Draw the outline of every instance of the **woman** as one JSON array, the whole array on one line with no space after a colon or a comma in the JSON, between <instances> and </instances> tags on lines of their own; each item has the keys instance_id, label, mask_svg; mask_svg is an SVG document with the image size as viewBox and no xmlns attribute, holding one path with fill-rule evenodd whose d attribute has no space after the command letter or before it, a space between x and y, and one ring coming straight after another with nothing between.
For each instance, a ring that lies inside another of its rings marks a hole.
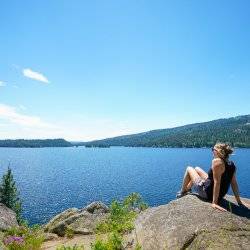
<instances>
[{"instance_id":1,"label":"woman","mask_svg":"<svg viewBox=\"0 0 250 250\"><path fill-rule=\"evenodd\" d=\"M239 194L238 186L235 173L236 172L236 168L233 162L229 160L229 156L234 150L227 144L221 143L217 143L212 149L214 157L212 161L212 165L211 169L207 173L198 167L194 168L189 166L186 170L184 177L181 191L177 193L177 198L181 197L190 192L192 185L200 197L204 199L208 200L212 202L212 207L218 209L222 211L226 211L224 208L218 205L221 200L227 193L230 185L231 184L232 189L238 204L248 207L250 206L242 201L241 200Z\"/></svg>"}]
</instances>

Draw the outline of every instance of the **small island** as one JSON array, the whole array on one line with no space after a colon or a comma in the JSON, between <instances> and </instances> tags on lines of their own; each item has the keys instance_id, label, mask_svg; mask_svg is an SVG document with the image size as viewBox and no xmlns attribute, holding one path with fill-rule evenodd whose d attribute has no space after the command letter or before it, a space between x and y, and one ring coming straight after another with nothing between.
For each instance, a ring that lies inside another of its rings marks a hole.
<instances>
[{"instance_id":1,"label":"small island","mask_svg":"<svg viewBox=\"0 0 250 250\"><path fill-rule=\"evenodd\" d=\"M100 144L86 144L85 147L88 148L96 147L101 148L110 148L110 145Z\"/></svg>"}]
</instances>

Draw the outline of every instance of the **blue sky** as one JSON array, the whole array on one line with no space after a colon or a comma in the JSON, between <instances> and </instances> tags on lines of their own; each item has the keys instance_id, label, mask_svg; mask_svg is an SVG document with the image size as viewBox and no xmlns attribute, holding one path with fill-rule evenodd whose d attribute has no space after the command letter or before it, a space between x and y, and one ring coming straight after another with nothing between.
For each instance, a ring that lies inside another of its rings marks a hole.
<instances>
[{"instance_id":1,"label":"blue sky","mask_svg":"<svg viewBox=\"0 0 250 250\"><path fill-rule=\"evenodd\" d=\"M246 114L250 114L250 1L158 1L136 1L132 0L120 1L86 1L66 0L17 1L1 1L0 6L0 45L0 139L13 138L65 138L69 140L88 140L175 126Z\"/></svg>"}]
</instances>

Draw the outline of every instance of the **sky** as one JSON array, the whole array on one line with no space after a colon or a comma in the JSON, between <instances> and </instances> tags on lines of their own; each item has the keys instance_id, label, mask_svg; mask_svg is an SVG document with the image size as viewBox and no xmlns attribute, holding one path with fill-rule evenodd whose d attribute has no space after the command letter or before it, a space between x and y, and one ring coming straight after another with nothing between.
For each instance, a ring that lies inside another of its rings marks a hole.
<instances>
[{"instance_id":1,"label":"sky","mask_svg":"<svg viewBox=\"0 0 250 250\"><path fill-rule=\"evenodd\" d=\"M47 0L27 1L0 1L0 139L62 138L75 141L87 141L163 128L168 128L198 122L249 114L250 106L250 1L175 0L177 1L123 0L88 1L80 0Z\"/></svg>"}]
</instances>

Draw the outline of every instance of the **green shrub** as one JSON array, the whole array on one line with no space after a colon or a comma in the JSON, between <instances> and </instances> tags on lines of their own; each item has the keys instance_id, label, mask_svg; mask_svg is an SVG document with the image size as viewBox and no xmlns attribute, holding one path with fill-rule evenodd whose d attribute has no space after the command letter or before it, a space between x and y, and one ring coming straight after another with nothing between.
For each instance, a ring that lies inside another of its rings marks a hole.
<instances>
[{"instance_id":1,"label":"green shrub","mask_svg":"<svg viewBox=\"0 0 250 250\"><path fill-rule=\"evenodd\" d=\"M99 223L96 227L96 233L106 233L111 232L107 241L98 240L93 244L92 249L95 250L118 250L122 249L122 234L129 232L134 228L134 220L136 217L138 212L146 209L149 206L145 203L144 203L139 193L132 193L121 202L115 200L111 202L110 209L110 214L107 219L103 222ZM136 250L141 250L141 247L138 245L136 245Z\"/></svg>"},{"instance_id":2,"label":"green shrub","mask_svg":"<svg viewBox=\"0 0 250 250\"><path fill-rule=\"evenodd\" d=\"M232 207L231 202L228 201L229 210L232 214Z\"/></svg>"},{"instance_id":3,"label":"green shrub","mask_svg":"<svg viewBox=\"0 0 250 250\"><path fill-rule=\"evenodd\" d=\"M107 241L99 240L96 241L92 246L92 250L119 250L123 249L122 244L122 236L118 233L111 233L109 236Z\"/></svg>"},{"instance_id":4,"label":"green shrub","mask_svg":"<svg viewBox=\"0 0 250 250\"><path fill-rule=\"evenodd\" d=\"M63 246L57 247L57 250L84 250L84 246L82 246L74 245L73 247L69 246L65 247L67 246Z\"/></svg>"},{"instance_id":5,"label":"green shrub","mask_svg":"<svg viewBox=\"0 0 250 250\"><path fill-rule=\"evenodd\" d=\"M3 240L5 247L9 250L37 250L41 249L41 246L44 240L44 237L43 232L39 226L36 225L30 228L27 226L21 226L17 228L12 228L5 232L5 235Z\"/></svg>"},{"instance_id":6,"label":"green shrub","mask_svg":"<svg viewBox=\"0 0 250 250\"><path fill-rule=\"evenodd\" d=\"M65 236L70 239L74 237L74 230L71 228L67 227L65 231Z\"/></svg>"},{"instance_id":7,"label":"green shrub","mask_svg":"<svg viewBox=\"0 0 250 250\"><path fill-rule=\"evenodd\" d=\"M136 208L140 211L141 211L145 210L148 206L143 200L140 194L138 193L131 193L129 196L125 197L124 201L123 202L123 206L127 207L128 210L135 210Z\"/></svg>"},{"instance_id":8,"label":"green shrub","mask_svg":"<svg viewBox=\"0 0 250 250\"><path fill-rule=\"evenodd\" d=\"M4 245L2 241L0 239L0 249L4 249Z\"/></svg>"},{"instance_id":9,"label":"green shrub","mask_svg":"<svg viewBox=\"0 0 250 250\"><path fill-rule=\"evenodd\" d=\"M133 193L128 196L121 202L120 202L116 200L112 201L111 205L110 206L110 214L106 221L99 223L96 227L96 232L99 233L116 232L121 233L130 232L134 227L134 219L136 218L137 214L136 210L140 211L145 209L148 207L147 206L143 201L141 197L138 193Z\"/></svg>"},{"instance_id":10,"label":"green shrub","mask_svg":"<svg viewBox=\"0 0 250 250\"><path fill-rule=\"evenodd\" d=\"M135 250L142 250L142 246L141 245L137 243L135 247Z\"/></svg>"},{"instance_id":11,"label":"green shrub","mask_svg":"<svg viewBox=\"0 0 250 250\"><path fill-rule=\"evenodd\" d=\"M21 202L19 198L19 193L17 189L11 169L9 166L7 172L4 176L3 174L2 180L0 186L0 202L4 204L9 208L13 210L16 214L17 219L18 223L21 223L22 221L21 214L22 210L22 206Z\"/></svg>"}]
</instances>

